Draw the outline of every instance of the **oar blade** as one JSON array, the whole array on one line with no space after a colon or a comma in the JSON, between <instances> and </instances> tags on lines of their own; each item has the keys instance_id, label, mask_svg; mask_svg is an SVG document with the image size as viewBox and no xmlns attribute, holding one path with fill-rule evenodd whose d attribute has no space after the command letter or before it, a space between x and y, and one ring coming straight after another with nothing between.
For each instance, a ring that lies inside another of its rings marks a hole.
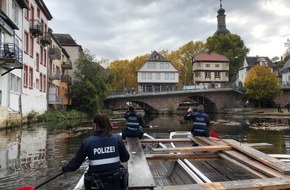
<instances>
[{"instance_id":1,"label":"oar blade","mask_svg":"<svg viewBox=\"0 0 290 190\"><path fill-rule=\"evenodd\" d=\"M32 186L25 186L21 187L16 189L17 190L34 190L36 189Z\"/></svg>"}]
</instances>

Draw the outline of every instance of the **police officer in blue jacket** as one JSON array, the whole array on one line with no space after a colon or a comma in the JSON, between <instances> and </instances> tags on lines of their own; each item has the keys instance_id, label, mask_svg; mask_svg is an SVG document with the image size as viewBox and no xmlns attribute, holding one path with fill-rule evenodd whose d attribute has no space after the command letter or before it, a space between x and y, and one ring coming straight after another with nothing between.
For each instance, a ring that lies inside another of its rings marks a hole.
<instances>
[{"instance_id":1,"label":"police officer in blue jacket","mask_svg":"<svg viewBox=\"0 0 290 190\"><path fill-rule=\"evenodd\" d=\"M88 170L85 176L85 186L86 190L97 189L111 190L112 189L117 190L121 189L120 182L120 162L125 162L129 160L130 156L120 136L116 134L112 134L112 128L108 116L104 114L98 114L93 119L93 127L94 135L87 137L89 138L84 139L77 153L73 159L69 161L66 165L62 167L62 172L71 172L77 170L87 157L89 161L89 165Z\"/></svg>"},{"instance_id":2,"label":"police officer in blue jacket","mask_svg":"<svg viewBox=\"0 0 290 190\"><path fill-rule=\"evenodd\" d=\"M146 124L143 119L141 115L137 112L136 113L135 109L133 105L130 105L128 111L127 110L124 116L125 120L126 118L127 123L126 127L122 130L122 138L124 139L127 137L139 137L140 139L143 137L144 131L143 133L143 128L152 128L152 126Z\"/></svg>"},{"instance_id":3,"label":"police officer in blue jacket","mask_svg":"<svg viewBox=\"0 0 290 190\"><path fill-rule=\"evenodd\" d=\"M209 125L209 116L205 113L204 112L204 106L202 105L198 105L197 109L194 113L190 107L184 116L185 121L186 120L192 120L193 122L193 126L191 132L194 136L203 136L208 137L210 136Z\"/></svg>"}]
</instances>

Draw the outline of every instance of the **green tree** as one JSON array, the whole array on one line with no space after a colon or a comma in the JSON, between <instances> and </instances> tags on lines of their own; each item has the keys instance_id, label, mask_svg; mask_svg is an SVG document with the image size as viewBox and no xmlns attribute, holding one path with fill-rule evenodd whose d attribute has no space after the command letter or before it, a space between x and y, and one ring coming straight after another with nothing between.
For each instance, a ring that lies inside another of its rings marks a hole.
<instances>
[{"instance_id":1,"label":"green tree","mask_svg":"<svg viewBox=\"0 0 290 190\"><path fill-rule=\"evenodd\" d=\"M95 62L94 59L95 57L89 51L85 51L79 58L76 65L76 69L74 73L75 76L73 84L69 92L69 95L72 101L72 108L76 110L84 112L91 116L92 116L104 108L103 101L107 95L108 89L110 86L112 79L113 79L112 74L101 66L100 66L99 62Z\"/></svg>"},{"instance_id":2,"label":"green tree","mask_svg":"<svg viewBox=\"0 0 290 190\"><path fill-rule=\"evenodd\" d=\"M246 92L249 98L256 100L259 102L259 108L261 104L261 101L265 101L274 99L276 97L282 93L281 88L278 83L278 80L275 75L272 71L270 67L266 66L257 65L253 67L252 67L249 72L245 80L245 84Z\"/></svg>"},{"instance_id":3,"label":"green tree","mask_svg":"<svg viewBox=\"0 0 290 190\"><path fill-rule=\"evenodd\" d=\"M230 61L230 64L229 79L231 83L235 82L237 74L239 68L242 67L244 59L249 51L249 47L248 49L244 44L244 42L241 38L241 37L235 34L221 34L219 35L218 35L207 38L206 46L209 51L215 52L224 55L228 57Z\"/></svg>"}]
</instances>

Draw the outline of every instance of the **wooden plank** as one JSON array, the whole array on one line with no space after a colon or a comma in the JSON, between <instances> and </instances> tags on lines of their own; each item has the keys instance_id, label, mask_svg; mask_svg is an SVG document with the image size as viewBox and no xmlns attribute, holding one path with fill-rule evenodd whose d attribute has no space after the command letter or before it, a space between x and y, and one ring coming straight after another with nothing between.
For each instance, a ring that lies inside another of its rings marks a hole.
<instances>
[{"instance_id":1,"label":"wooden plank","mask_svg":"<svg viewBox=\"0 0 290 190\"><path fill-rule=\"evenodd\" d=\"M216 145L214 146L205 146L187 147L169 148L153 148L153 151L157 152L172 153L189 152L206 152L223 151L232 150L232 148L231 146L223 145Z\"/></svg>"},{"instance_id":2,"label":"wooden plank","mask_svg":"<svg viewBox=\"0 0 290 190\"><path fill-rule=\"evenodd\" d=\"M181 154L146 154L146 159L149 161L161 161L159 160L167 161L175 161L179 159L185 159L202 160L215 159L219 159L220 157L216 154L208 153L196 154L188 153L185 153Z\"/></svg>"},{"instance_id":3,"label":"wooden plank","mask_svg":"<svg viewBox=\"0 0 290 190\"><path fill-rule=\"evenodd\" d=\"M156 190L194 190L192 189L199 190L217 190L215 189L224 190L259 190L263 189L263 190L284 189L290 189L290 177L286 177L282 178L278 178L258 179L242 180L236 181L216 182L211 183L199 184L182 185L172 186L168 186L158 187L154 189Z\"/></svg>"},{"instance_id":4,"label":"wooden plank","mask_svg":"<svg viewBox=\"0 0 290 190\"><path fill-rule=\"evenodd\" d=\"M246 145L239 143L238 142L231 139L224 140L224 141L231 146L239 151L244 153L245 154L274 169L285 174L290 174L290 165L285 163L281 161L276 158L270 156L266 154L252 148Z\"/></svg>"},{"instance_id":5,"label":"wooden plank","mask_svg":"<svg viewBox=\"0 0 290 190\"><path fill-rule=\"evenodd\" d=\"M257 149L272 148L273 146L273 144L265 143L242 143L256 149Z\"/></svg>"},{"instance_id":6,"label":"wooden plank","mask_svg":"<svg viewBox=\"0 0 290 190\"><path fill-rule=\"evenodd\" d=\"M130 158L128 162L129 182L129 189L138 189L147 188L152 189L156 186L151 172L149 167L144 153L140 143L139 138L126 138L127 144L127 148L130 155ZM142 175L137 175L140 174Z\"/></svg>"},{"instance_id":7,"label":"wooden plank","mask_svg":"<svg viewBox=\"0 0 290 190\"><path fill-rule=\"evenodd\" d=\"M177 143L182 142L180 143L185 142L191 142L192 144L192 140L188 138L177 138L175 139L140 139L140 142L143 144L161 143L168 143L172 142Z\"/></svg>"}]
</instances>

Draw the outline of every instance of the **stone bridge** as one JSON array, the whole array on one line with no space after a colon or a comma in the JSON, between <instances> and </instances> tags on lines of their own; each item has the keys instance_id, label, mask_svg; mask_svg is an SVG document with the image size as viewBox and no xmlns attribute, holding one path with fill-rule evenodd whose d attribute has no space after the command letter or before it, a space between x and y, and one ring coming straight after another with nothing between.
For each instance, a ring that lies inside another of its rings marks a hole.
<instances>
[{"instance_id":1,"label":"stone bridge","mask_svg":"<svg viewBox=\"0 0 290 190\"><path fill-rule=\"evenodd\" d=\"M112 95L108 96L105 100L105 104L107 108L112 109L126 109L129 103L135 103L147 113L169 113L167 112L176 113L179 111L184 111L188 109L188 107L193 107L199 104L203 104L205 107L205 112L210 113L222 113L227 109L231 109L244 107L246 100L245 95L239 91L235 89L231 88L221 88L217 89L212 89L190 90L177 91L165 92L154 93L138 94L130 94ZM270 103L273 108L279 103L283 106L290 102L290 88L286 89L283 89L283 93L275 99Z\"/></svg>"}]
</instances>

